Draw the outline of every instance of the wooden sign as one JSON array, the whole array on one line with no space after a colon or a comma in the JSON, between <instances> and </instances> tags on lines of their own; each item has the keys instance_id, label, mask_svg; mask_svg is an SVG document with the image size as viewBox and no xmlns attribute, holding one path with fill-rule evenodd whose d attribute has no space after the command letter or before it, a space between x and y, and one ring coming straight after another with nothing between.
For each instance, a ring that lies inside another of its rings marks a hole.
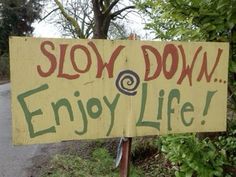
<instances>
[{"instance_id":1,"label":"wooden sign","mask_svg":"<svg viewBox=\"0 0 236 177\"><path fill-rule=\"evenodd\" d=\"M157 135L173 133L225 131L226 127L227 77L229 47L227 43L185 42L166 42L121 40L117 41L101 40L53 39L25 38L13 37L10 40L11 79L12 95L13 139L14 144L29 144L55 142L65 140L88 139L119 137L129 137L149 135Z\"/></svg>"}]
</instances>

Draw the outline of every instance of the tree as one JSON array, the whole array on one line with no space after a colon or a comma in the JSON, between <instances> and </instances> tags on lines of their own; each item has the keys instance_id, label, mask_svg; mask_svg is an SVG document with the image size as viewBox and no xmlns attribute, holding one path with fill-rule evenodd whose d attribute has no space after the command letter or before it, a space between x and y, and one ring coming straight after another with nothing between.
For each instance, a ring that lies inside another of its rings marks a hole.
<instances>
[{"instance_id":1,"label":"tree","mask_svg":"<svg viewBox=\"0 0 236 177\"><path fill-rule=\"evenodd\" d=\"M39 2L41 1L31 0L30 1L24 0L3 0L0 7L0 13L1 17L0 22L0 47L2 52L8 51L8 38L10 35L23 36L32 34L34 28L32 27L32 23L40 17L40 13L42 6L43 5Z\"/></svg>"},{"instance_id":2,"label":"tree","mask_svg":"<svg viewBox=\"0 0 236 177\"><path fill-rule=\"evenodd\" d=\"M66 20L71 24L70 29L73 29L73 34L76 34L77 37L82 38L86 38L90 36L91 35L96 39L106 39L108 36L109 28L112 24L116 24L113 22L118 18L123 18L130 12L127 10L133 9L136 7L133 5L125 5L123 1L121 0L98 0L84 1L80 0L78 4L77 5L77 11L73 12L63 6L61 2L58 0L54 0L61 12L61 13ZM83 12L84 13L79 13L79 12ZM116 25L112 26L115 27ZM125 14L123 13L126 12Z\"/></svg>"},{"instance_id":3,"label":"tree","mask_svg":"<svg viewBox=\"0 0 236 177\"><path fill-rule=\"evenodd\" d=\"M92 6L91 2L82 0L72 1L68 1L67 2L63 4L63 7L68 14L69 15L77 21L81 27L81 34L78 34L78 33L72 24L67 20L65 18L60 12L56 10L60 9L58 7L53 9L49 14L45 16L46 18L50 15L55 12L55 13L54 17L56 16L57 18L53 18L51 21L57 25L61 30L63 36L67 36L75 38L79 37L80 38L92 38L94 25ZM124 19L122 18L123 19L118 19L111 21L109 28L108 34L108 38L113 39L118 39L127 38L128 34L126 29Z\"/></svg>"},{"instance_id":4,"label":"tree","mask_svg":"<svg viewBox=\"0 0 236 177\"><path fill-rule=\"evenodd\" d=\"M0 4L0 62L2 66L7 66L5 67L1 67L0 75L6 75L6 71L7 72L9 73L8 68L8 50L9 52L8 45L8 40L9 36L23 36L32 34L33 30L32 24L35 20L39 19L42 6L42 0L2 0Z\"/></svg>"},{"instance_id":5,"label":"tree","mask_svg":"<svg viewBox=\"0 0 236 177\"><path fill-rule=\"evenodd\" d=\"M75 0L69 0L71 1L67 1L63 4L59 2L56 4L56 8L46 15L45 18L46 18L50 15L55 12L57 12L53 15L57 17L52 20L59 28L60 28L63 35L63 36L67 36L75 38L87 38L91 37L93 29L94 23L92 17L92 13L91 3L88 1L83 0L79 0L73 1Z\"/></svg>"}]
</instances>

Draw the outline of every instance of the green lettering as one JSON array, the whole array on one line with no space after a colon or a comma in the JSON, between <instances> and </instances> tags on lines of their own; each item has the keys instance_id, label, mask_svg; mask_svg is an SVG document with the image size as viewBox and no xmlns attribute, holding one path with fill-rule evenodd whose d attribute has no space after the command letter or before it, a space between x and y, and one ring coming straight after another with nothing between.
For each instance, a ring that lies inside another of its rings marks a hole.
<instances>
[{"instance_id":1,"label":"green lettering","mask_svg":"<svg viewBox=\"0 0 236 177\"><path fill-rule=\"evenodd\" d=\"M155 128L159 130L160 130L160 123L158 122L147 121L143 121L144 117L145 107L146 107L147 95L147 83L143 83L142 86L142 93L141 108L140 114L137 124L136 122L136 126L146 126Z\"/></svg>"},{"instance_id":2,"label":"green lettering","mask_svg":"<svg viewBox=\"0 0 236 177\"><path fill-rule=\"evenodd\" d=\"M189 126L193 123L193 119L195 118L191 117L189 122L187 122L185 118L184 113L189 112L193 112L194 111L194 107L193 106L190 102L187 102L182 106L181 111L181 117L182 121L185 126Z\"/></svg>"},{"instance_id":3,"label":"green lettering","mask_svg":"<svg viewBox=\"0 0 236 177\"><path fill-rule=\"evenodd\" d=\"M87 109L88 113L91 118L96 119L100 117L98 116L100 116L102 112L102 108L100 100L96 98L92 98L88 100L87 105ZM97 107L97 108L96 110L92 109L94 108Z\"/></svg>"},{"instance_id":4,"label":"green lettering","mask_svg":"<svg viewBox=\"0 0 236 177\"><path fill-rule=\"evenodd\" d=\"M158 106L158 109L157 120L161 120L162 118L162 111L163 107L164 95L165 93L163 89L162 90L161 89L159 93L159 97L158 101L159 99L158 104L159 102Z\"/></svg>"},{"instance_id":5,"label":"green lettering","mask_svg":"<svg viewBox=\"0 0 236 177\"><path fill-rule=\"evenodd\" d=\"M82 101L78 100L80 101L77 101L77 104L79 108L82 115L83 123L84 123L84 127L82 131L78 131L76 129L75 132L76 134L81 135L85 134L87 132L88 122L86 113L83 105ZM79 97L80 96L80 92L78 91L77 91L74 93L75 97Z\"/></svg>"},{"instance_id":6,"label":"green lettering","mask_svg":"<svg viewBox=\"0 0 236 177\"><path fill-rule=\"evenodd\" d=\"M167 110L168 126L168 130L172 131L170 130L172 130L171 123L171 114L174 113L174 109L172 107L172 103L175 98L177 99L177 103L179 104L180 98L180 93L178 89L172 89L169 94L168 99L168 106Z\"/></svg>"},{"instance_id":7,"label":"green lettering","mask_svg":"<svg viewBox=\"0 0 236 177\"><path fill-rule=\"evenodd\" d=\"M56 131L55 126L53 126L49 128L35 132L34 129L32 122L32 118L35 116L40 115L44 114L43 113L41 109L36 110L32 112L30 112L27 105L25 101L25 98L29 97L35 94L44 90L47 90L49 88L48 84L45 84L39 87L28 91L17 96L17 98L20 104L25 115L26 120L28 127L29 134L30 138L32 138L48 133L55 133Z\"/></svg>"},{"instance_id":8,"label":"green lettering","mask_svg":"<svg viewBox=\"0 0 236 177\"><path fill-rule=\"evenodd\" d=\"M209 107L210 107L210 105L212 98L217 91L208 91L207 94L205 107L203 112L203 116L207 115Z\"/></svg>"},{"instance_id":9,"label":"green lettering","mask_svg":"<svg viewBox=\"0 0 236 177\"><path fill-rule=\"evenodd\" d=\"M115 109L117 105L120 95L121 94L117 94L115 98L112 103L109 102L106 96L103 97L105 103L108 107L111 113L111 121L109 129L106 135L107 136L109 136L114 124L115 113Z\"/></svg>"},{"instance_id":10,"label":"green lettering","mask_svg":"<svg viewBox=\"0 0 236 177\"><path fill-rule=\"evenodd\" d=\"M61 99L55 103L53 101L51 104L54 112L56 124L59 125L60 125L59 114L59 112L60 108L64 107L67 108L68 114L69 112L70 120L70 121L74 121L73 111L72 110L70 102L67 99L63 98Z\"/></svg>"}]
</instances>

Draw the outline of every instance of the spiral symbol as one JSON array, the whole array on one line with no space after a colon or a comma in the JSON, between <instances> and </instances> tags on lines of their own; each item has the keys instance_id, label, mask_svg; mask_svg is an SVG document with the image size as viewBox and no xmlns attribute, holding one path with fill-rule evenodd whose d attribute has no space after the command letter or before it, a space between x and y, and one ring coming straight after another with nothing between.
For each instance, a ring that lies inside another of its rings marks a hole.
<instances>
[{"instance_id":1,"label":"spiral symbol","mask_svg":"<svg viewBox=\"0 0 236 177\"><path fill-rule=\"evenodd\" d=\"M116 80L116 86L119 91L124 94L130 96L132 96L136 95L137 91L136 90L139 85L140 81L140 79L138 75L134 72L130 70L126 70L121 72L120 72Z\"/></svg>"}]
</instances>

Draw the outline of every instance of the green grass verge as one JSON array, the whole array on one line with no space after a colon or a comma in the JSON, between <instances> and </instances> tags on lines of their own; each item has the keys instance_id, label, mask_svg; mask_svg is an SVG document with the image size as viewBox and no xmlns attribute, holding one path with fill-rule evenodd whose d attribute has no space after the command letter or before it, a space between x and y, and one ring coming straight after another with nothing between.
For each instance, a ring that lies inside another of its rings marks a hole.
<instances>
[{"instance_id":1,"label":"green grass verge","mask_svg":"<svg viewBox=\"0 0 236 177\"><path fill-rule=\"evenodd\" d=\"M41 177L119 177L119 171L118 169L114 167L114 160L107 150L103 148L98 148L100 149L96 149L92 154L92 157L89 159L84 159L78 156L74 155L56 155L51 161L49 165L46 169L44 169L41 175ZM133 177L137 177L144 176L142 171L135 168L131 165L130 176Z\"/></svg>"}]
</instances>

